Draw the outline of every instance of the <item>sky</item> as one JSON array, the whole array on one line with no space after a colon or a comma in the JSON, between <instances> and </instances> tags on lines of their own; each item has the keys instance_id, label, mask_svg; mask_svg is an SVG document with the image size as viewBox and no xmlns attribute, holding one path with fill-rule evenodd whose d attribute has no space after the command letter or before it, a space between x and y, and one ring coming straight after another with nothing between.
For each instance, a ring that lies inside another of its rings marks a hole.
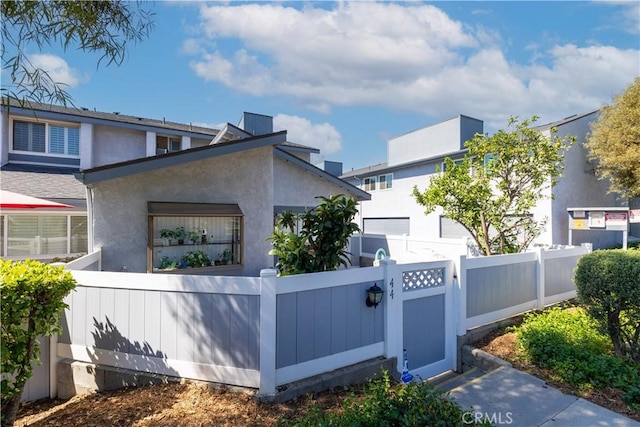
<instances>
[{"instance_id":1,"label":"sky","mask_svg":"<svg viewBox=\"0 0 640 427\"><path fill-rule=\"evenodd\" d=\"M244 111L274 116L274 130L287 130L288 141L320 148L321 154L312 161L330 160L342 162L346 171L386 162L388 139L461 114L483 120L487 134L506 127L509 116L540 117L537 124L549 123L574 114L590 112L608 104L640 75L640 2L634 1L503 1L377 2L373 1L227 2L158 1L142 5L154 12L155 26L148 39L129 47L125 61L119 66L96 66L99 56L70 49L27 47L26 55L65 85L77 107L218 128L227 122L237 125Z\"/></svg>"}]
</instances>

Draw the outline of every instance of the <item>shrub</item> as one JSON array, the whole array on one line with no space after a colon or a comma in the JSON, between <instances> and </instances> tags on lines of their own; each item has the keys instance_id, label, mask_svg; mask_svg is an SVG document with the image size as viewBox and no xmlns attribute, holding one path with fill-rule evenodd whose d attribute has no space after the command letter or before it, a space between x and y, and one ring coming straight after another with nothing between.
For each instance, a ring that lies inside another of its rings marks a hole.
<instances>
[{"instance_id":1,"label":"shrub","mask_svg":"<svg viewBox=\"0 0 640 427\"><path fill-rule=\"evenodd\" d=\"M556 378L583 390L597 388L614 387L623 391L624 397L628 404L640 407L640 391L637 386L640 382L640 366L623 358L611 354L611 342L608 336L599 331L598 323L581 307L562 309L555 307L544 312L527 314L521 326L515 328L518 343L528 360L542 367L550 369Z\"/></svg>"},{"instance_id":2,"label":"shrub","mask_svg":"<svg viewBox=\"0 0 640 427\"><path fill-rule=\"evenodd\" d=\"M15 419L25 383L32 375L32 364L38 362L39 352L38 337L51 335L60 331L59 322L60 312L67 307L63 300L75 286L75 281L72 275L62 268L30 260L22 261L12 261L0 260L1 328L1 354L2 376L1 387L2 425L12 425Z\"/></svg>"},{"instance_id":3,"label":"shrub","mask_svg":"<svg viewBox=\"0 0 640 427\"><path fill-rule=\"evenodd\" d=\"M408 426L464 425L476 421L470 411L463 411L454 403L445 398L446 393L434 389L432 385L427 382L414 382L407 384L394 384L385 371L382 377L371 380L366 384L361 398L357 398L352 394L344 400L341 411L337 413L325 412L316 405L304 416L294 420L280 420L280 425L285 426L307 427L326 426L357 426L361 427ZM491 425L487 423L482 425Z\"/></svg>"},{"instance_id":4,"label":"shrub","mask_svg":"<svg viewBox=\"0 0 640 427\"><path fill-rule=\"evenodd\" d=\"M359 231L359 227L353 220L357 211L357 203L354 199L340 195L328 197L319 196L320 204L315 208L302 214L297 215L289 211L282 212L278 217L273 235L266 239L273 242L273 248L268 254L278 256L277 266L281 275L289 275L336 270L341 266L348 266L349 260L346 248L352 234ZM295 233L296 224L301 224L299 232Z\"/></svg>"},{"instance_id":5,"label":"shrub","mask_svg":"<svg viewBox=\"0 0 640 427\"><path fill-rule=\"evenodd\" d=\"M640 251L608 250L600 250L581 257L576 268L574 278L577 288L579 301L607 332L613 344L615 355L627 355L640 362Z\"/></svg>"}]
</instances>

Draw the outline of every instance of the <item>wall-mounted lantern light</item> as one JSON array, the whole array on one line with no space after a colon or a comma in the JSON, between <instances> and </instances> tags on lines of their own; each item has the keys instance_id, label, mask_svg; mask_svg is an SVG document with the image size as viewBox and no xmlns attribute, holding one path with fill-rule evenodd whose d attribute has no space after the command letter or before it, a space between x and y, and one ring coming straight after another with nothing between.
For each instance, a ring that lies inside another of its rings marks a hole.
<instances>
[{"instance_id":1,"label":"wall-mounted lantern light","mask_svg":"<svg viewBox=\"0 0 640 427\"><path fill-rule=\"evenodd\" d=\"M368 307L376 307L382 300L384 291L374 283L374 285L367 290L367 294L366 305Z\"/></svg>"}]
</instances>

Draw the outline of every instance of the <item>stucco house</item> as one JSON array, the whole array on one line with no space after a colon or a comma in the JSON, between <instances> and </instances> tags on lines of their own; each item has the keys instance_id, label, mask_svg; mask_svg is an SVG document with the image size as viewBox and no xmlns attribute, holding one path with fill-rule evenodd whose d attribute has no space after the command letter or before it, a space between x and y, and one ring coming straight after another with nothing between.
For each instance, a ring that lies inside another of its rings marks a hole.
<instances>
[{"instance_id":1,"label":"stucco house","mask_svg":"<svg viewBox=\"0 0 640 427\"><path fill-rule=\"evenodd\" d=\"M82 171L82 177L105 176L100 170L112 164L119 172L123 163L165 156L172 158L174 153L196 149L195 155L209 156L197 150L215 145L214 153L218 158L226 143L273 132L272 117L245 112L237 126L229 123L218 129L121 114L100 112L85 108L75 108L32 103L24 107L3 97L0 115L0 187L4 190L70 205L65 209L27 208L0 208L0 257L10 259L32 258L45 261L79 255L92 249L94 223L87 218L95 206L103 206L92 191L74 176ZM281 208L315 205L306 195L321 195L328 185L333 195L346 184L309 165L311 155L319 150L286 141L283 133L274 138L284 163L303 165L293 170L294 177L283 176L282 168L275 170L276 175L265 181L249 181L240 177L233 185L227 182L222 190L224 177L218 175L217 182L207 182L208 190L228 194L231 190L246 194L262 191L276 180L283 190ZM173 200L183 202L184 197L168 195L167 191L175 190L182 194L193 194L193 188L204 186L202 176L194 175L183 183L173 178L163 184L166 189L154 201ZM310 186L303 192L295 181L306 167L313 171ZM252 162L235 166L239 175L252 176ZM144 271L146 263L118 262L117 269L126 264L132 271L140 264L138 271ZM358 197L369 197L363 192L347 184L350 192ZM252 143L243 143L231 149L243 151ZM144 163L143 167L159 167L164 162ZM208 203L213 197L204 197L190 202ZM179 170L195 171L187 162ZM304 192L304 201L294 197ZM107 254L105 268L111 268ZM273 222L273 204L269 210ZM250 150L240 155L254 155ZM192 154L181 159L195 159ZM226 169L217 164L218 172ZM238 204L230 196L229 203ZM98 230L104 230L103 225L97 225ZM126 227L120 223L116 228Z\"/></svg>"},{"instance_id":2,"label":"stucco house","mask_svg":"<svg viewBox=\"0 0 640 427\"><path fill-rule=\"evenodd\" d=\"M463 115L414 130L388 140L388 157L387 162L343 173L341 177L371 194L371 200L362 202L359 211L361 228L365 233L380 234L399 234L427 238L458 238L468 234L457 222L442 217L440 210L425 216L422 206L418 205L411 194L415 184L420 190L427 187L431 176L438 173L438 167L442 168L444 158L461 159L467 151L463 144L477 133L484 133L484 125L482 120ZM552 128L556 128L558 137L570 135L577 136L576 142L565 155L565 170L557 185L546 194L549 198L540 201L532 213L536 219L549 218L545 232L533 243L544 244L568 244L568 217L567 208L582 206L597 206L612 207L621 205L615 194L607 194L608 187L607 182L596 179L593 163L588 161L583 144L590 129L590 125L598 116L598 110L568 117L561 120L535 127L548 137ZM574 231L572 238L574 244L592 242L595 248L611 246L621 242L622 234L606 231Z\"/></svg>"},{"instance_id":3,"label":"stucco house","mask_svg":"<svg viewBox=\"0 0 640 427\"><path fill-rule=\"evenodd\" d=\"M92 242L102 248L102 268L111 271L152 272L161 273L184 272L187 267L189 274L207 274L257 276L260 270L274 265L273 258L268 253L272 245L265 239L273 233L274 215L285 209L301 210L318 205L316 196L342 194L362 200L370 198L367 193L314 166L282 148L287 132L276 132L145 158L83 170L77 176L89 190L89 215L93 228ZM164 231L184 230L188 233L179 244L168 243ZM197 261L203 258L208 262L218 260L220 265L202 266Z\"/></svg>"},{"instance_id":4,"label":"stucco house","mask_svg":"<svg viewBox=\"0 0 640 427\"><path fill-rule=\"evenodd\" d=\"M35 103L22 105L3 97L0 114L0 184L2 189L20 194L63 203L73 207L69 209L0 209L1 235L0 254L3 258L16 259L28 257L45 261L57 257L65 258L87 252L88 238L86 198L86 188L72 175L80 170L98 166L207 144L218 134L218 130L114 113L106 113L83 108L75 108ZM44 244L56 239L57 245Z\"/></svg>"}]
</instances>

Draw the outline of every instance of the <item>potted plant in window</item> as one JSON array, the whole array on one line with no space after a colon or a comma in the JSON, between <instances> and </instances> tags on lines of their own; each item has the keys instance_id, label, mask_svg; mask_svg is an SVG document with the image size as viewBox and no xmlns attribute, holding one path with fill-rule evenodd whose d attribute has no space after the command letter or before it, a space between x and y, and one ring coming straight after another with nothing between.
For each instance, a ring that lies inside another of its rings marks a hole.
<instances>
[{"instance_id":1,"label":"potted plant in window","mask_svg":"<svg viewBox=\"0 0 640 427\"><path fill-rule=\"evenodd\" d=\"M187 232L186 232L184 227L182 226L176 228L174 233L175 237L177 240L179 245L183 245L185 242L185 237L187 237Z\"/></svg>"},{"instance_id":2,"label":"potted plant in window","mask_svg":"<svg viewBox=\"0 0 640 427\"><path fill-rule=\"evenodd\" d=\"M167 246L173 244L172 240L175 238L175 233L173 230L165 229L161 229L159 232L160 236L163 240L163 245Z\"/></svg>"},{"instance_id":3,"label":"potted plant in window","mask_svg":"<svg viewBox=\"0 0 640 427\"><path fill-rule=\"evenodd\" d=\"M198 231L194 230L188 232L188 240L189 244L196 244L198 243L200 239L200 235Z\"/></svg>"},{"instance_id":4,"label":"potted plant in window","mask_svg":"<svg viewBox=\"0 0 640 427\"><path fill-rule=\"evenodd\" d=\"M211 261L208 255L200 250L195 251L190 251L185 254L182 259L183 264L189 267L195 268L202 267L206 267L211 265Z\"/></svg>"},{"instance_id":5,"label":"potted plant in window","mask_svg":"<svg viewBox=\"0 0 640 427\"><path fill-rule=\"evenodd\" d=\"M161 260L158 270L171 270L175 269L177 265L176 261L172 260L167 256L164 256Z\"/></svg>"},{"instance_id":6,"label":"potted plant in window","mask_svg":"<svg viewBox=\"0 0 640 427\"><path fill-rule=\"evenodd\" d=\"M233 260L233 254L230 249L225 249L222 253L218 254L218 256L216 260L216 265L223 265L232 264Z\"/></svg>"}]
</instances>

